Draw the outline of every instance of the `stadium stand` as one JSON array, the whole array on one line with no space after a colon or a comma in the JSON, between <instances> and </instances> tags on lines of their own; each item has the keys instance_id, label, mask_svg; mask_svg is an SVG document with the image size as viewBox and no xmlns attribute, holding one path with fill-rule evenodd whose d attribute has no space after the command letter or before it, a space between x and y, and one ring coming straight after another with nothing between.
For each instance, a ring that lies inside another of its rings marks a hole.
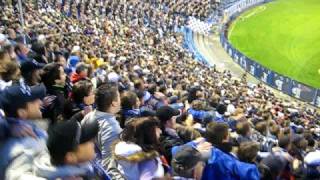
<instances>
[{"instance_id":1,"label":"stadium stand","mask_svg":"<svg viewBox=\"0 0 320 180\"><path fill-rule=\"evenodd\" d=\"M16 1L1 1L0 22L0 103L1 107L0 126L0 179L113 179L117 180L126 179L257 179L291 179L300 178L315 179L319 178L319 151L317 147L320 135L319 121L320 115L317 110L295 103L282 101L261 84L249 86L245 74L241 80L234 79L229 71L209 67L203 61L195 60L190 52L183 47L184 37L179 31L185 27L190 16L204 21L219 6L214 0L194 1L176 0L103 0L61 1L53 0L23 1L21 9ZM19 20L19 9L23 11L24 25Z\"/></svg>"}]
</instances>

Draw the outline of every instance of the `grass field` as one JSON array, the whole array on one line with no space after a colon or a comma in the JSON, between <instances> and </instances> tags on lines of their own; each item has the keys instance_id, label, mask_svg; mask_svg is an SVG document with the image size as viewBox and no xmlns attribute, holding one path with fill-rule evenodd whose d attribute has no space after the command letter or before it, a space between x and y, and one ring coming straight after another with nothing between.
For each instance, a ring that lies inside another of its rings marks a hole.
<instances>
[{"instance_id":1,"label":"grass field","mask_svg":"<svg viewBox=\"0 0 320 180\"><path fill-rule=\"evenodd\" d=\"M256 7L245 12L234 21L230 27L228 36L230 41L233 46L247 56L268 68L276 72L313 87L320 88L320 0L279 0Z\"/></svg>"}]
</instances>

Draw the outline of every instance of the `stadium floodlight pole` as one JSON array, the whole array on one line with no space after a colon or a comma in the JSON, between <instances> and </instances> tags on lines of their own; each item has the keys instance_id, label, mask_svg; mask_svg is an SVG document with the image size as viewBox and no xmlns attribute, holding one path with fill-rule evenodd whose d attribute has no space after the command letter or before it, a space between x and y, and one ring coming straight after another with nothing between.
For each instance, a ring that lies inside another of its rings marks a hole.
<instances>
[{"instance_id":1,"label":"stadium floodlight pole","mask_svg":"<svg viewBox=\"0 0 320 180\"><path fill-rule=\"evenodd\" d=\"M24 44L26 44L26 40L24 32L24 27L25 23L24 25L23 9L21 0L18 0L18 4L20 19L20 23L22 27L23 34L23 38Z\"/></svg>"},{"instance_id":2,"label":"stadium floodlight pole","mask_svg":"<svg viewBox=\"0 0 320 180\"><path fill-rule=\"evenodd\" d=\"M20 22L22 26L23 28L24 26L24 20L23 13L22 4L21 0L18 0L19 13L20 17Z\"/></svg>"}]
</instances>

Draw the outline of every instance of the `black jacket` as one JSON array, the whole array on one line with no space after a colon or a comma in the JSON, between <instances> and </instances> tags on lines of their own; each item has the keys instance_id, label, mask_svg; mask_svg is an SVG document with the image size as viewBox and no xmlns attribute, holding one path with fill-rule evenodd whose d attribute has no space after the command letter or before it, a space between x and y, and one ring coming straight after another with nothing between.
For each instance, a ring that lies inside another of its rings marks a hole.
<instances>
[{"instance_id":1,"label":"black jacket","mask_svg":"<svg viewBox=\"0 0 320 180\"><path fill-rule=\"evenodd\" d=\"M165 131L163 131L162 135L160 137L161 148L165 157L168 162L171 162L172 156L172 155L171 151L173 147L178 146L185 144L185 142L178 136L171 135L169 134Z\"/></svg>"},{"instance_id":2,"label":"black jacket","mask_svg":"<svg viewBox=\"0 0 320 180\"><path fill-rule=\"evenodd\" d=\"M51 104L47 107L45 109L43 113L43 116L46 118L50 119L51 124L55 124L57 121L62 120L62 116L64 107L66 100L67 94L65 88L60 86L53 86L49 88L47 88L47 96L53 96L54 98L54 99Z\"/></svg>"}]
</instances>

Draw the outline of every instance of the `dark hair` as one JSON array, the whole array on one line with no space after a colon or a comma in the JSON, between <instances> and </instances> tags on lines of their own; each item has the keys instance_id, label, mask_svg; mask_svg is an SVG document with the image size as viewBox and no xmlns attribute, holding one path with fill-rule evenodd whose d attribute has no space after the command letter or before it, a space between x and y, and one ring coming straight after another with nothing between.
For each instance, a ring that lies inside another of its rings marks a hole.
<instances>
[{"instance_id":1,"label":"dark hair","mask_svg":"<svg viewBox=\"0 0 320 180\"><path fill-rule=\"evenodd\" d=\"M19 43L14 47L15 54L16 52L18 55L18 51L21 52L22 50L23 44Z\"/></svg>"},{"instance_id":2,"label":"dark hair","mask_svg":"<svg viewBox=\"0 0 320 180\"><path fill-rule=\"evenodd\" d=\"M229 128L228 124L224 123L212 122L208 124L206 128L206 132L205 136L206 136L208 142L212 143L213 145L217 145L221 144L224 139L228 136L228 128Z\"/></svg>"},{"instance_id":3,"label":"dark hair","mask_svg":"<svg viewBox=\"0 0 320 180\"><path fill-rule=\"evenodd\" d=\"M80 104L84 102L83 101L84 97L89 96L89 94L92 90L93 88L93 84L88 80L81 80L74 84L72 88L72 99L76 104Z\"/></svg>"},{"instance_id":4,"label":"dark hair","mask_svg":"<svg viewBox=\"0 0 320 180\"><path fill-rule=\"evenodd\" d=\"M36 69L31 71L25 72L21 72L21 74L26 84L28 84L30 86L34 85L33 79L34 75L34 72L37 71Z\"/></svg>"},{"instance_id":5,"label":"dark hair","mask_svg":"<svg viewBox=\"0 0 320 180\"><path fill-rule=\"evenodd\" d=\"M258 122L255 126L255 129L259 132L264 135L266 135L267 129L267 122L263 121L262 122Z\"/></svg>"},{"instance_id":6,"label":"dark hair","mask_svg":"<svg viewBox=\"0 0 320 180\"><path fill-rule=\"evenodd\" d=\"M2 108L4 112L7 117L18 118L19 118L17 113L18 109L25 109L27 107L27 103L21 104L23 103L18 103L16 107L14 108L13 108L6 106L2 106Z\"/></svg>"},{"instance_id":7,"label":"dark hair","mask_svg":"<svg viewBox=\"0 0 320 180\"><path fill-rule=\"evenodd\" d=\"M116 100L119 94L117 85L112 84L104 84L100 86L99 87L96 92L95 101L97 106L97 110L104 112L111 106L112 102Z\"/></svg>"},{"instance_id":8,"label":"dark hair","mask_svg":"<svg viewBox=\"0 0 320 180\"><path fill-rule=\"evenodd\" d=\"M51 64L47 64L43 69L43 72L41 76L42 81L46 87L48 89L52 88L53 85L55 85L55 80L60 79L60 67L63 67L60 64L56 63L49 63Z\"/></svg>"},{"instance_id":9,"label":"dark hair","mask_svg":"<svg viewBox=\"0 0 320 180\"><path fill-rule=\"evenodd\" d=\"M149 116L151 117L133 118L127 125L123 130L120 139L127 142L131 142L136 144L140 146L145 152L153 150L157 150L158 144L159 146L159 141L156 136L155 128L160 126L159 120L157 118L153 117Z\"/></svg>"},{"instance_id":10,"label":"dark hair","mask_svg":"<svg viewBox=\"0 0 320 180\"><path fill-rule=\"evenodd\" d=\"M157 85L155 84L151 84L148 88L148 90L150 94L154 95L157 90Z\"/></svg>"},{"instance_id":11,"label":"dark hair","mask_svg":"<svg viewBox=\"0 0 320 180\"><path fill-rule=\"evenodd\" d=\"M238 122L236 126L236 131L239 135L246 136L247 134L250 130L250 124L246 121L242 122Z\"/></svg>"},{"instance_id":12,"label":"dark hair","mask_svg":"<svg viewBox=\"0 0 320 180\"><path fill-rule=\"evenodd\" d=\"M314 147L316 142L315 141L311 133L305 133L304 135L306 139L308 142L308 146Z\"/></svg>"},{"instance_id":13,"label":"dark hair","mask_svg":"<svg viewBox=\"0 0 320 180\"><path fill-rule=\"evenodd\" d=\"M278 142L279 147L284 148L282 149L287 149L290 144L290 137L287 135L283 135L285 136L280 136Z\"/></svg>"},{"instance_id":14,"label":"dark hair","mask_svg":"<svg viewBox=\"0 0 320 180\"><path fill-rule=\"evenodd\" d=\"M37 42L32 43L32 45L31 49L36 53L39 55L45 55L45 45L39 41L35 41Z\"/></svg>"},{"instance_id":15,"label":"dark hair","mask_svg":"<svg viewBox=\"0 0 320 180\"><path fill-rule=\"evenodd\" d=\"M77 74L79 74L84 71L87 70L89 70L89 66L84 63L80 63L76 65L76 70L75 70Z\"/></svg>"},{"instance_id":16,"label":"dark hair","mask_svg":"<svg viewBox=\"0 0 320 180\"><path fill-rule=\"evenodd\" d=\"M122 109L126 110L130 110L134 108L135 108L135 107L137 103L138 96L134 92L130 91L125 91L127 92L124 92L121 98L121 105Z\"/></svg>"},{"instance_id":17,"label":"dark hair","mask_svg":"<svg viewBox=\"0 0 320 180\"><path fill-rule=\"evenodd\" d=\"M220 103L217 107L217 109L216 109L219 114L224 115L225 111L226 113L227 107L225 105L221 104Z\"/></svg>"},{"instance_id":18,"label":"dark hair","mask_svg":"<svg viewBox=\"0 0 320 180\"><path fill-rule=\"evenodd\" d=\"M237 154L240 161L246 162L249 163L254 163L254 159L257 155L259 150L259 146L256 142L250 141L246 142L241 143Z\"/></svg>"},{"instance_id":19,"label":"dark hair","mask_svg":"<svg viewBox=\"0 0 320 180\"><path fill-rule=\"evenodd\" d=\"M136 89L140 89L141 87L142 85L143 87L143 81L140 79L135 79L134 82L134 88Z\"/></svg>"}]
</instances>

